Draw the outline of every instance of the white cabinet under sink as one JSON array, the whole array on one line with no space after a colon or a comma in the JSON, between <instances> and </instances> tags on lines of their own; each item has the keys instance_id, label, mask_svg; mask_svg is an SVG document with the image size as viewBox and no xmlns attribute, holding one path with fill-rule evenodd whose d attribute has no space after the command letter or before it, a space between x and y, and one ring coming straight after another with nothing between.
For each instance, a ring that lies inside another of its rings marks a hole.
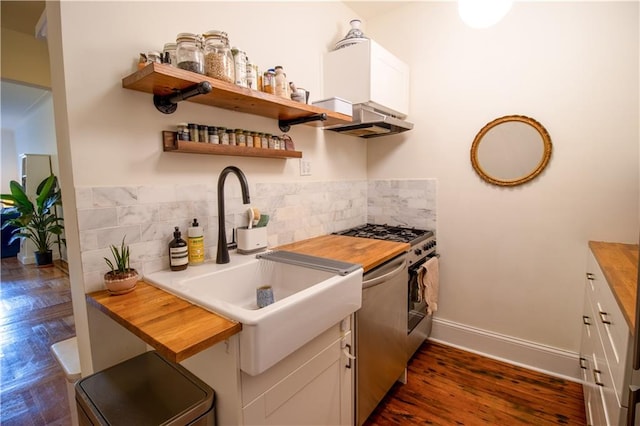
<instances>
[{"instance_id":1,"label":"white cabinet under sink","mask_svg":"<svg viewBox=\"0 0 640 426\"><path fill-rule=\"evenodd\" d=\"M351 316L333 326L261 374L252 376L240 371L240 347L237 335L182 362L184 366L212 387L216 394L216 415L218 425L353 425L353 380L354 364L343 350L352 348Z\"/></svg>"}]
</instances>

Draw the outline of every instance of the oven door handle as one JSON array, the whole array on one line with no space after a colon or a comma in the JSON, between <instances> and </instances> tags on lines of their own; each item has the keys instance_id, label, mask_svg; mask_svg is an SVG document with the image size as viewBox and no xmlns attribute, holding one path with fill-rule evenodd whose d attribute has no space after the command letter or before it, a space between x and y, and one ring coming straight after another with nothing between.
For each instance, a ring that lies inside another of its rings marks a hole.
<instances>
[{"instance_id":1,"label":"oven door handle","mask_svg":"<svg viewBox=\"0 0 640 426\"><path fill-rule=\"evenodd\" d=\"M395 269L383 275L363 281L362 289L364 289L372 287L380 284L387 281L400 273L406 268L407 262L404 256L399 262L399 266Z\"/></svg>"}]
</instances>

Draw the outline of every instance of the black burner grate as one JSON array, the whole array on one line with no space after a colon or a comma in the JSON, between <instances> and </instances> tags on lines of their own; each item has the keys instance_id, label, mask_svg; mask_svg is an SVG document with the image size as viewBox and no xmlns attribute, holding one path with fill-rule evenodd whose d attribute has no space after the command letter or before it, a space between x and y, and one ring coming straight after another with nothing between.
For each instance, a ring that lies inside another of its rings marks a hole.
<instances>
[{"instance_id":1,"label":"black burner grate","mask_svg":"<svg viewBox=\"0 0 640 426\"><path fill-rule=\"evenodd\" d=\"M400 242L412 243L414 244L433 235L431 231L405 227L371 224L366 224L361 226L356 227L342 231L337 232L336 234L350 236Z\"/></svg>"}]
</instances>

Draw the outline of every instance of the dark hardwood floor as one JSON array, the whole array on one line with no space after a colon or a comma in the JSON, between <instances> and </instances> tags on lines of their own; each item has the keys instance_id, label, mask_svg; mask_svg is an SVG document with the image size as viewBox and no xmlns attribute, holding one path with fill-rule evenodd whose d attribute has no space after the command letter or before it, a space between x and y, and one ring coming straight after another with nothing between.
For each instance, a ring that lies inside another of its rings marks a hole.
<instances>
[{"instance_id":1,"label":"dark hardwood floor","mask_svg":"<svg viewBox=\"0 0 640 426\"><path fill-rule=\"evenodd\" d=\"M439 344L426 342L409 364L409 376L407 385L396 384L367 421L366 425L412 425L421 424L444 425L585 425L582 391L579 384L551 377ZM64 375L50 352L51 344L71 337L75 334L68 277L57 268L39 269L32 265L24 266L14 258L6 258L1 262L0 310L0 424L4 426L22 425L70 425Z\"/></svg>"},{"instance_id":2,"label":"dark hardwood floor","mask_svg":"<svg viewBox=\"0 0 640 426\"><path fill-rule=\"evenodd\" d=\"M577 383L553 377L432 342L425 342L410 362L407 385L396 383L366 422L365 426L384 425L497 425L504 426L527 425L586 425L582 386Z\"/></svg>"},{"instance_id":3,"label":"dark hardwood floor","mask_svg":"<svg viewBox=\"0 0 640 426\"><path fill-rule=\"evenodd\" d=\"M0 422L3 426L52 425L71 425L64 374L50 351L52 344L75 335L68 276L56 267L38 268L33 265L24 266L15 258L2 258L0 289Z\"/></svg>"}]
</instances>

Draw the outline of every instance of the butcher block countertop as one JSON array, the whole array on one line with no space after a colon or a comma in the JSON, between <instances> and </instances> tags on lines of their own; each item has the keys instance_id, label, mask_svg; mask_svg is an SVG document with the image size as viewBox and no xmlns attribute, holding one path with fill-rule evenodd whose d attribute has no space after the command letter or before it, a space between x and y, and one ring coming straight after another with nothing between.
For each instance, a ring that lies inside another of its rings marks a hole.
<instances>
[{"instance_id":1,"label":"butcher block countertop","mask_svg":"<svg viewBox=\"0 0 640 426\"><path fill-rule=\"evenodd\" d=\"M589 246L601 269L615 297L630 328L631 334L635 333L635 311L637 287L637 278L639 249L638 245L630 244L589 241Z\"/></svg>"},{"instance_id":2,"label":"butcher block countertop","mask_svg":"<svg viewBox=\"0 0 640 426\"><path fill-rule=\"evenodd\" d=\"M190 303L141 280L132 292L122 295L112 296L105 290L86 294L87 302L104 313L155 349L169 361L179 362L242 331L242 324L228 319ZM362 265L365 272L410 249L410 244L336 235L326 235L278 247L280 249Z\"/></svg>"},{"instance_id":3,"label":"butcher block countertop","mask_svg":"<svg viewBox=\"0 0 640 426\"><path fill-rule=\"evenodd\" d=\"M95 292L86 295L87 302L107 315L151 346L167 359L177 363L232 336L242 330L242 324L225 318L188 302L153 286L143 281L139 281L135 289L131 292L123 295L111 296L107 290Z\"/></svg>"},{"instance_id":4,"label":"butcher block countertop","mask_svg":"<svg viewBox=\"0 0 640 426\"><path fill-rule=\"evenodd\" d=\"M387 261L409 250L411 244L396 242L339 235L325 235L277 247L276 249L288 251L362 265L363 269L365 273Z\"/></svg>"}]
</instances>

